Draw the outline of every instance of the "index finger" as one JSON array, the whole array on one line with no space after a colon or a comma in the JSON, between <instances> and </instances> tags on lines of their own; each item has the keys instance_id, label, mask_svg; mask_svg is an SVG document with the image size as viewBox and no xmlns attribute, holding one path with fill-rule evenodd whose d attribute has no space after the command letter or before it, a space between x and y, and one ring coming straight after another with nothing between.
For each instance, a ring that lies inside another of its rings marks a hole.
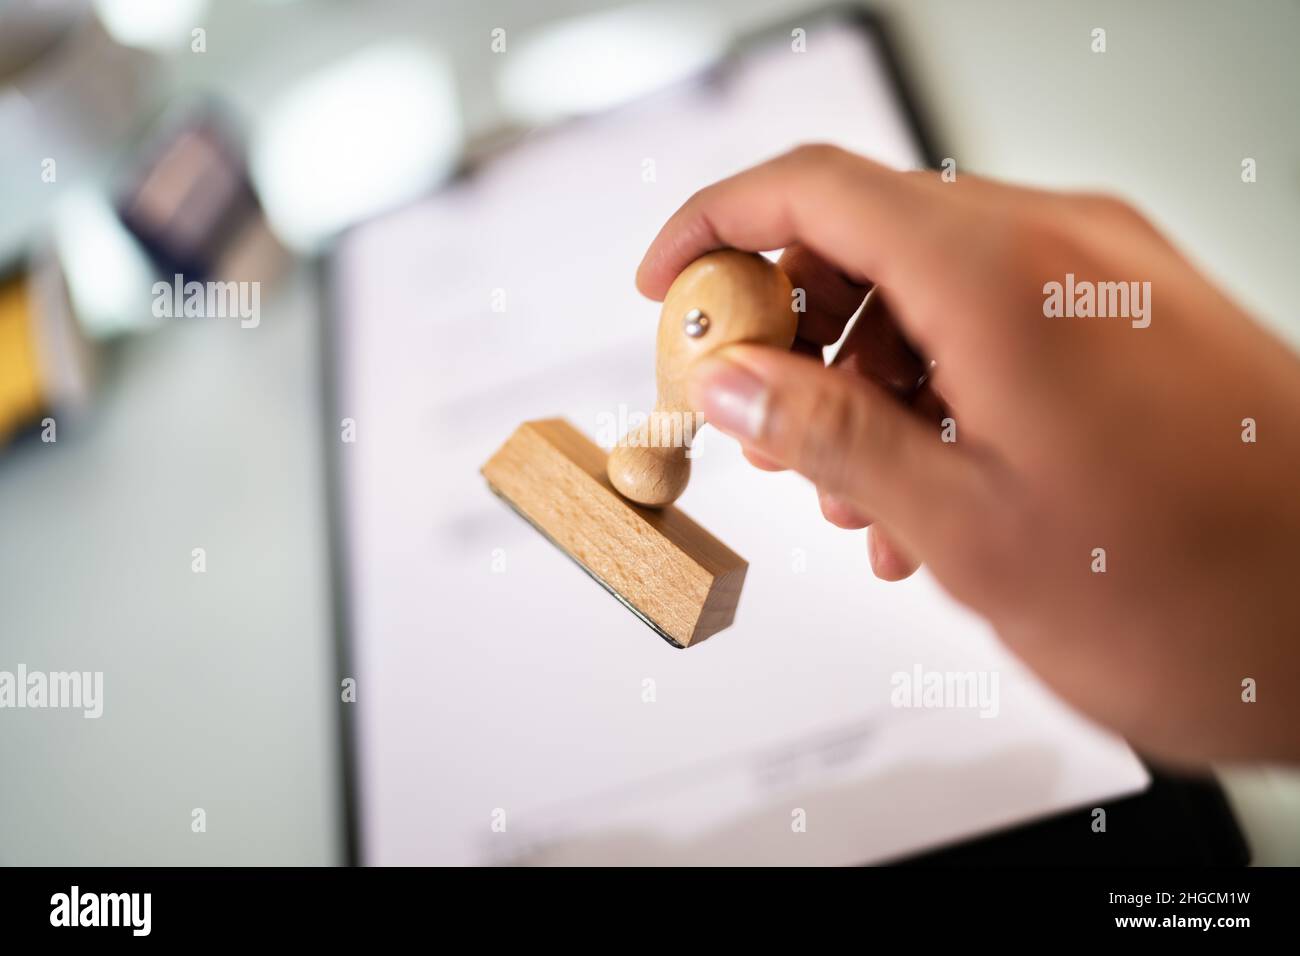
<instances>
[{"instance_id":1,"label":"index finger","mask_svg":"<svg viewBox=\"0 0 1300 956\"><path fill-rule=\"evenodd\" d=\"M804 146L703 189L694 195L667 221L649 247L637 272L637 287L651 299L661 300L676 275L689 263L710 250L727 247L756 252L784 248L797 240L857 282L899 283L922 262L926 246L933 241L944 207L915 175L899 172L829 145Z\"/></svg>"}]
</instances>

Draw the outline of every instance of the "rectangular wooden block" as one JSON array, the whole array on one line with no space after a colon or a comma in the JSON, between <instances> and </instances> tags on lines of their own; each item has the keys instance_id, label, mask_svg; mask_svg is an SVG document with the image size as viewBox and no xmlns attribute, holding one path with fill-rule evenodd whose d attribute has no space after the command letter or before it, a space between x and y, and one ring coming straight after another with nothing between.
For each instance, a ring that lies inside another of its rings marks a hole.
<instances>
[{"instance_id":1,"label":"rectangular wooden block","mask_svg":"<svg viewBox=\"0 0 1300 956\"><path fill-rule=\"evenodd\" d=\"M490 486L532 524L587 570L593 577L671 643L686 648L731 625L747 569L747 563L674 506L654 510L631 503L613 488L606 475L606 453L563 419L524 422L481 469Z\"/></svg>"}]
</instances>

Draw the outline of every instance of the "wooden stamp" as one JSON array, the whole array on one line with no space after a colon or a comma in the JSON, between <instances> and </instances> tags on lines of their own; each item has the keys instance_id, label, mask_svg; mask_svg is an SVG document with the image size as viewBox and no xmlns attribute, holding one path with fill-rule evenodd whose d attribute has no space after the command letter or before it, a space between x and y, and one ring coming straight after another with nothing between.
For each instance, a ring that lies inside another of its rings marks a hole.
<instances>
[{"instance_id":1,"label":"wooden stamp","mask_svg":"<svg viewBox=\"0 0 1300 956\"><path fill-rule=\"evenodd\" d=\"M797 317L791 307L791 285L783 271L760 256L723 249L701 257L683 271L665 297L658 331L656 368L657 402L645 425L625 437L609 456L561 418L524 422L481 469L491 488L660 635L678 647L690 647L732 624L747 567L746 562L673 505L688 483L690 472L689 443L702 419L686 397L687 371L696 360L725 345L748 341L787 349L794 339Z\"/></svg>"}]
</instances>

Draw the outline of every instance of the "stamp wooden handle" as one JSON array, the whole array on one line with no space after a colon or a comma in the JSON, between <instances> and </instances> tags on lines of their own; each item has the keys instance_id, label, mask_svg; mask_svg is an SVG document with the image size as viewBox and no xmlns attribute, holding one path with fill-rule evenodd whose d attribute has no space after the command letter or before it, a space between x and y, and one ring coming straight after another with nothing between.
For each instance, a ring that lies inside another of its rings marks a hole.
<instances>
[{"instance_id":1,"label":"stamp wooden handle","mask_svg":"<svg viewBox=\"0 0 1300 956\"><path fill-rule=\"evenodd\" d=\"M689 481L690 461L686 454L697 427L705 422L698 411L689 407L685 389L690 367L700 358L724 346L744 342L788 349L794 340L798 317L792 307L792 284L780 268L759 255L732 250L719 250L702 256L685 268L673 283L664 300L658 330L656 364L657 398L655 408L643 426L629 433L610 454L607 469L611 483L624 497L645 506L660 507L676 501Z\"/></svg>"}]
</instances>

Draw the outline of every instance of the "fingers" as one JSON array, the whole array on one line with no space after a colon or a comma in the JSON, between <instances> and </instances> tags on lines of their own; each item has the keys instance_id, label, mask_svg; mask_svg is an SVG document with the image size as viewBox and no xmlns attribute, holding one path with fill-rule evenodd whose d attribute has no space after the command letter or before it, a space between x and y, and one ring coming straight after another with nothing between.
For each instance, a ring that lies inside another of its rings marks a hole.
<instances>
[{"instance_id":1,"label":"fingers","mask_svg":"<svg viewBox=\"0 0 1300 956\"><path fill-rule=\"evenodd\" d=\"M871 519L864 515L850 502L822 490L818 489L819 502L823 515L828 522L842 529L849 530L858 530L868 527L871 523Z\"/></svg>"},{"instance_id":2,"label":"fingers","mask_svg":"<svg viewBox=\"0 0 1300 956\"><path fill-rule=\"evenodd\" d=\"M889 535L884 529L877 525L872 527L868 533L868 548L870 561L873 572L878 578L888 581L901 581L912 575L919 566Z\"/></svg>"},{"instance_id":3,"label":"fingers","mask_svg":"<svg viewBox=\"0 0 1300 956\"><path fill-rule=\"evenodd\" d=\"M840 339L845 325L861 305L871 277L916 288L917 278L932 268L939 237L950 242L954 229L943 229L945 208L917 180L834 148L808 146L699 192L669 220L649 249L638 272L638 286L650 297L660 299L679 270L705 252L725 245L757 252L784 247L781 265L806 298L793 353L820 358L821 348ZM849 373L843 387L820 386L823 395L840 403L835 409L862 417L871 404L871 422L880 421L890 434L917 436L925 431L918 421L888 424L909 413L853 377L866 377L899 396L910 396L925 367L884 307L883 299L877 295L841 350L839 364ZM746 456L761 469L797 468L819 485L825 516L840 527L864 528L870 514L878 514L860 481L845 489L821 475L847 470L825 454L817 430L801 438L793 428L785 444L765 445L763 439L745 440L765 418L743 395L723 389L714 408L697 403L715 423L743 440ZM882 577L904 577L916 568L907 545L879 530L870 537L873 566ZM853 429L831 413L812 427L853 439ZM815 372L822 363L786 357ZM812 409L805 395L793 402L803 413ZM803 441L803 454L795 454L797 441Z\"/></svg>"},{"instance_id":4,"label":"fingers","mask_svg":"<svg viewBox=\"0 0 1300 956\"><path fill-rule=\"evenodd\" d=\"M906 402L910 402L928 366L902 334L878 288L867 297L868 287L852 282L805 247L796 243L785 250L778 262L796 288L804 293L804 310L799 323L799 341L816 344L813 348L795 350L821 358L821 348L839 341L850 318L854 324L837 351L832 366L870 380ZM920 565L878 524L868 533L868 551L873 573L882 580L897 581L908 578ZM871 519L849 502L819 489L818 494L822 514L828 522L844 530L859 530L871 526ZM773 472L782 466L746 448L746 457L759 468ZM933 415L930 404L933 394L926 390L920 413Z\"/></svg>"},{"instance_id":5,"label":"fingers","mask_svg":"<svg viewBox=\"0 0 1300 956\"><path fill-rule=\"evenodd\" d=\"M828 493L819 491L819 500L824 517L831 523L845 530L858 530L870 526L867 540L870 560L873 572L882 580L897 581L907 578L917 570L920 565L881 526L875 525L852 504Z\"/></svg>"},{"instance_id":6,"label":"fingers","mask_svg":"<svg viewBox=\"0 0 1300 956\"><path fill-rule=\"evenodd\" d=\"M797 243L786 248L778 263L789 278L797 296L796 303L802 307L798 325L798 339L819 348L835 343L840 339L849 320L856 314L868 292L868 287L850 280L841 272L805 246Z\"/></svg>"},{"instance_id":7,"label":"fingers","mask_svg":"<svg viewBox=\"0 0 1300 956\"><path fill-rule=\"evenodd\" d=\"M926 364L905 339L890 312L880 289L876 288L869 297L837 352L832 364L837 369L872 381L904 402L910 402L926 369ZM902 580L914 573L920 565L877 524L869 531L868 548L873 571L880 579L892 581ZM823 516L840 528L859 529L871 524L870 519L833 495L820 493Z\"/></svg>"},{"instance_id":8,"label":"fingers","mask_svg":"<svg viewBox=\"0 0 1300 956\"><path fill-rule=\"evenodd\" d=\"M800 243L853 281L864 284L868 276L887 285L917 277L922 266L930 268L928 257L939 245L944 208L934 191L923 187L919 179L826 145L800 148L699 191L669 219L650 246L638 270L638 287L649 297L661 300L675 276L689 263L707 251L728 246L750 251L766 251Z\"/></svg>"},{"instance_id":9,"label":"fingers","mask_svg":"<svg viewBox=\"0 0 1300 956\"><path fill-rule=\"evenodd\" d=\"M821 360L822 346L839 340L846 322L861 307L851 331L838 348L832 365L840 370L866 378L898 397L926 420L937 423L948 412L930 383L916 384L928 375L927 365L898 329L879 288L861 305L866 288L850 282L803 247L796 245L787 249L780 261L796 288L806 288L807 311L800 321L800 342L808 347L792 350ZM869 558L873 573L883 581L902 581L915 573L920 564L879 525L872 527L872 520L851 503L818 488L819 505L826 520L840 529L857 530L870 527L867 540ZM784 470L780 464L746 447L743 453L753 465L767 471ZM815 346L803 336L821 342Z\"/></svg>"},{"instance_id":10,"label":"fingers","mask_svg":"<svg viewBox=\"0 0 1300 956\"><path fill-rule=\"evenodd\" d=\"M926 364L902 334L881 290L877 288L873 292L838 351L832 364L836 367L862 376L876 383L903 400L910 400L926 370Z\"/></svg>"},{"instance_id":11,"label":"fingers","mask_svg":"<svg viewBox=\"0 0 1300 956\"><path fill-rule=\"evenodd\" d=\"M977 465L958 445L942 443L938 431L870 382L831 370L803 357L757 346L731 346L699 362L693 369L690 388L692 406L703 411L710 424L737 438L756 455L800 472L826 493L857 511L882 521L897 540L898 552L922 558L959 524L963 515L979 512L970 502L976 486L972 471Z\"/></svg>"}]
</instances>

